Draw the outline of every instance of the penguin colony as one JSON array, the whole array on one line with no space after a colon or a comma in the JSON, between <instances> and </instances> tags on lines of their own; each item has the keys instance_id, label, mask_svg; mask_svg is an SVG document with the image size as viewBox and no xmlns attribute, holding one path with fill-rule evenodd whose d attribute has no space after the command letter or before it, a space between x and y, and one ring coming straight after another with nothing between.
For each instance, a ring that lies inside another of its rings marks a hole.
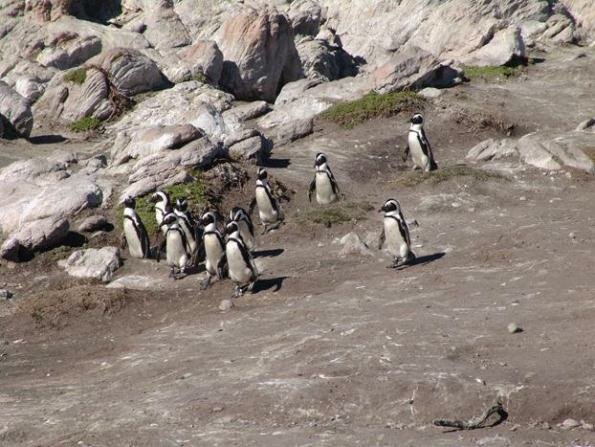
<instances>
[{"instance_id":1,"label":"penguin colony","mask_svg":"<svg viewBox=\"0 0 595 447\"><path fill-rule=\"evenodd\" d=\"M229 277L235 285L233 296L237 297L252 290L259 276L252 254L255 244L255 232L251 217L256 207L263 227L262 235L279 228L284 222L284 213L270 186L266 169L258 168L254 197L247 211L238 206L232 208L225 223L216 211L207 211L197 220L190 212L186 198L180 198L172 205L170 198L164 191L158 191L149 198L155 205L155 218L158 228L156 243L151 247L146 229L135 209L136 203L132 197L124 200L122 249L128 246L130 256L138 258L155 257L159 262L163 253L170 270L170 277L177 279L183 278L189 269L195 268L203 260L207 276L200 287L207 289L213 281ZM408 225L398 201L390 197L378 211L383 213L383 226L378 243L378 250L386 244L388 251L393 257L392 269L413 263L416 258L412 251ZM411 119L404 160L410 153L414 168L427 172L437 169L430 144L423 129L423 116L417 112ZM325 153L318 153L314 160L315 174L307 193L310 203L313 195L319 205L328 205L340 199L341 193Z\"/></svg>"}]
</instances>

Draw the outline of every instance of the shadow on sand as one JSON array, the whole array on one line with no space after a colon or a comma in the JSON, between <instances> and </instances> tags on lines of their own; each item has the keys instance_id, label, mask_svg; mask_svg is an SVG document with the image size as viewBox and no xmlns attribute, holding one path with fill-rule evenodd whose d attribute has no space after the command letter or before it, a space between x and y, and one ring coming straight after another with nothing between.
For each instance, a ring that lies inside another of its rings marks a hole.
<instances>
[{"instance_id":1,"label":"shadow on sand","mask_svg":"<svg viewBox=\"0 0 595 447\"><path fill-rule=\"evenodd\" d=\"M265 291L269 291L276 292L280 290L282 286L284 281L288 277L285 276L281 277L272 278L264 279L260 279L256 282L252 291L254 294Z\"/></svg>"}]
</instances>

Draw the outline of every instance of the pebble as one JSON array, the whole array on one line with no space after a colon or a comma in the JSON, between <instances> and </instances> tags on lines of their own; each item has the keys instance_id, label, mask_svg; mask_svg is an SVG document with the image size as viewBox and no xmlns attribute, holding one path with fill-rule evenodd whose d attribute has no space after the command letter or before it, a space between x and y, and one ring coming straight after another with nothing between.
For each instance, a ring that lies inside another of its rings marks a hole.
<instances>
[{"instance_id":1,"label":"pebble","mask_svg":"<svg viewBox=\"0 0 595 447\"><path fill-rule=\"evenodd\" d=\"M0 289L0 300L8 300L12 298L13 297L13 293L7 289Z\"/></svg>"},{"instance_id":2,"label":"pebble","mask_svg":"<svg viewBox=\"0 0 595 447\"><path fill-rule=\"evenodd\" d=\"M576 236L574 232L572 232L568 235L571 239L575 239L576 237Z\"/></svg>"},{"instance_id":3,"label":"pebble","mask_svg":"<svg viewBox=\"0 0 595 447\"><path fill-rule=\"evenodd\" d=\"M215 406L214 408L213 406L212 412L216 413L219 412L223 411L223 406Z\"/></svg>"},{"instance_id":4,"label":"pebble","mask_svg":"<svg viewBox=\"0 0 595 447\"><path fill-rule=\"evenodd\" d=\"M507 328L509 333L511 333L511 334L523 332L523 329L520 327L515 323L510 323Z\"/></svg>"},{"instance_id":5,"label":"pebble","mask_svg":"<svg viewBox=\"0 0 595 447\"><path fill-rule=\"evenodd\" d=\"M594 431L594 425L590 423L583 422L581 426L584 429L590 431Z\"/></svg>"},{"instance_id":6,"label":"pebble","mask_svg":"<svg viewBox=\"0 0 595 447\"><path fill-rule=\"evenodd\" d=\"M562 422L561 427L564 429L570 429L578 427L581 425L579 422L571 418L568 418Z\"/></svg>"},{"instance_id":7,"label":"pebble","mask_svg":"<svg viewBox=\"0 0 595 447\"><path fill-rule=\"evenodd\" d=\"M230 299L225 299L220 302L219 309L220 310L224 312L229 311L234 305L232 300Z\"/></svg>"}]
</instances>

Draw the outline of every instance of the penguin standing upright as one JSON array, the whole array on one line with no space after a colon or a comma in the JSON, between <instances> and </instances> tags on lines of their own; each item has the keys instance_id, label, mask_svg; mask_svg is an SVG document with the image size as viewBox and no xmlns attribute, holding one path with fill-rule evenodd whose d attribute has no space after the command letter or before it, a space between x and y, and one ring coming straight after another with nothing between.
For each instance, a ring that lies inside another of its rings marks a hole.
<instances>
[{"instance_id":1,"label":"penguin standing upright","mask_svg":"<svg viewBox=\"0 0 595 447\"><path fill-rule=\"evenodd\" d=\"M265 168L259 168L257 172L257 177L255 193L255 198L253 199L249 209L249 214L251 214L256 204L258 206L259 216L264 228L263 234L278 228L282 224L284 217L283 212L277 200L273 194L268 179L268 174Z\"/></svg>"},{"instance_id":2,"label":"penguin standing upright","mask_svg":"<svg viewBox=\"0 0 595 447\"><path fill-rule=\"evenodd\" d=\"M122 249L126 248L127 244L131 256L137 258L145 258L149 257L149 250L150 246L149 239L146 229L143 223L135 209L136 204L135 199L131 197L127 197L124 201L123 224L123 233L121 243Z\"/></svg>"},{"instance_id":3,"label":"penguin standing upright","mask_svg":"<svg viewBox=\"0 0 595 447\"><path fill-rule=\"evenodd\" d=\"M171 267L170 276L174 279L180 279L186 275L185 270L188 264L190 257L188 250L188 244L185 233L179 222L179 218L172 212L163 217L160 227L165 230L160 233L157 240L158 250L157 260L160 261L160 251L165 243L166 262Z\"/></svg>"},{"instance_id":4,"label":"penguin standing upright","mask_svg":"<svg viewBox=\"0 0 595 447\"><path fill-rule=\"evenodd\" d=\"M217 228L217 221L215 213L211 212L206 212L201 218L201 222L204 227L203 238L203 243L205 251L205 268L208 276L201 286L204 290L209 287L213 277L220 279L225 276L226 259L225 254L225 245L223 237Z\"/></svg>"},{"instance_id":5,"label":"penguin standing upright","mask_svg":"<svg viewBox=\"0 0 595 447\"><path fill-rule=\"evenodd\" d=\"M193 267L196 263L198 252L198 241L197 236L196 223L188 208L188 201L184 198L178 198L174 206L174 213L178 219L178 223L185 233L186 239L188 245L187 249L191 257L190 263Z\"/></svg>"},{"instance_id":6,"label":"penguin standing upright","mask_svg":"<svg viewBox=\"0 0 595 447\"><path fill-rule=\"evenodd\" d=\"M408 135L408 145L404 157L405 161L410 151L412 157L413 165L413 169L421 169L425 172L428 172L437 169L437 165L433 157L432 149L423 127L423 122L424 122L422 114L416 113L411 119L411 123Z\"/></svg>"},{"instance_id":7,"label":"penguin standing upright","mask_svg":"<svg viewBox=\"0 0 595 447\"><path fill-rule=\"evenodd\" d=\"M388 199L378 212L384 212L383 227L378 243L378 249L381 249L386 239L390 254L394 257L393 264L389 267L395 268L401 265L410 263L415 260L415 256L411 249L411 244L409 230L407 223L402 213L400 205L398 201L394 199Z\"/></svg>"},{"instance_id":8,"label":"penguin standing upright","mask_svg":"<svg viewBox=\"0 0 595 447\"><path fill-rule=\"evenodd\" d=\"M258 277L258 272L251 255L241 236L239 226L236 221L232 221L227 224L226 229L227 238L225 251L227 260L230 279L236 284L234 292L234 296L239 297L246 291L251 291Z\"/></svg>"},{"instance_id":9,"label":"penguin standing upright","mask_svg":"<svg viewBox=\"0 0 595 447\"><path fill-rule=\"evenodd\" d=\"M233 207L230 211L229 220L237 222L242 238L249 250L252 250L254 246L254 229L253 224L249 215L243 208L239 207Z\"/></svg>"},{"instance_id":10,"label":"penguin standing upright","mask_svg":"<svg viewBox=\"0 0 595 447\"><path fill-rule=\"evenodd\" d=\"M172 208L170 199L167 193L163 191L158 190L151 196L150 201L155 204L155 215L157 226L161 228L164 233L168 228L160 225L166 215L172 212Z\"/></svg>"},{"instance_id":11,"label":"penguin standing upright","mask_svg":"<svg viewBox=\"0 0 595 447\"><path fill-rule=\"evenodd\" d=\"M330 204L338 199L340 192L338 185L332 172L328 164L326 155L323 153L317 153L315 160L316 173L314 178L310 184L308 194L308 198L310 202L314 191L316 192L316 199L319 204L324 205Z\"/></svg>"}]
</instances>

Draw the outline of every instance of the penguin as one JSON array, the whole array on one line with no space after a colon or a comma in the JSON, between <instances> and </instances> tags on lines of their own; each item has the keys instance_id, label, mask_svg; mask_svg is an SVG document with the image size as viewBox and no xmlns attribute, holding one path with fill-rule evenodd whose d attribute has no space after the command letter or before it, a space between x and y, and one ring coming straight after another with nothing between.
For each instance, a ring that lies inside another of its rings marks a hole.
<instances>
[{"instance_id":1,"label":"penguin","mask_svg":"<svg viewBox=\"0 0 595 447\"><path fill-rule=\"evenodd\" d=\"M180 279L186 276L185 270L188 264L190 257L188 250L188 242L184 231L177 216L172 211L164 216L160 226L162 230L157 239L158 251L157 260L160 260L160 250L165 243L166 262L171 267L170 276L175 280Z\"/></svg>"},{"instance_id":2,"label":"penguin","mask_svg":"<svg viewBox=\"0 0 595 447\"><path fill-rule=\"evenodd\" d=\"M229 217L230 221L234 221L237 222L239 227L241 236L249 250L252 250L254 246L254 229L253 224L249 215L243 208L239 207L233 207L230 211Z\"/></svg>"},{"instance_id":3,"label":"penguin","mask_svg":"<svg viewBox=\"0 0 595 447\"><path fill-rule=\"evenodd\" d=\"M383 228L378 243L378 249L381 249L386 239L389 251L394 257L393 264L388 268L395 268L405 264L409 264L415 260L415 256L411 249L411 244L409 230L407 223L402 213L400 205L398 201L394 199L388 199L378 212L384 212L384 219Z\"/></svg>"},{"instance_id":4,"label":"penguin","mask_svg":"<svg viewBox=\"0 0 595 447\"><path fill-rule=\"evenodd\" d=\"M265 168L259 168L257 172L257 177L255 193L255 197L252 201L249 210L249 214L251 215L255 206L258 205L259 215L261 221L264 226L264 230L262 234L265 234L272 230L277 229L283 223L284 215L282 210L279 205L278 201L273 195L268 179L268 174Z\"/></svg>"},{"instance_id":5,"label":"penguin","mask_svg":"<svg viewBox=\"0 0 595 447\"><path fill-rule=\"evenodd\" d=\"M242 238L239 225L236 221L231 221L226 226L226 230L227 238L225 252L227 260L229 277L236 285L234 291L234 297L238 297L242 295L247 291L251 292L258 277L258 272L251 255Z\"/></svg>"},{"instance_id":6,"label":"penguin","mask_svg":"<svg viewBox=\"0 0 595 447\"><path fill-rule=\"evenodd\" d=\"M338 199L340 192L337 182L328 164L326 155L323 153L318 153L316 156L314 165L316 169L315 177L310 184L308 194L308 198L311 203L312 199L312 195L315 190L316 193L316 199L319 204L324 205L330 204Z\"/></svg>"},{"instance_id":7,"label":"penguin","mask_svg":"<svg viewBox=\"0 0 595 447\"><path fill-rule=\"evenodd\" d=\"M136 203L135 199L131 197L127 197L124 201L123 222L123 232L120 245L123 250L128 245L130 256L137 258L148 258L150 248L149 237L143 223L135 209Z\"/></svg>"},{"instance_id":8,"label":"penguin","mask_svg":"<svg viewBox=\"0 0 595 447\"><path fill-rule=\"evenodd\" d=\"M226 261L225 250L225 243L222 235L217 228L217 219L215 213L211 212L206 212L201 218L201 222L204 227L203 238L203 243L205 251L205 268L208 276L201 286L203 290L209 287L213 277L221 279L225 276Z\"/></svg>"},{"instance_id":9,"label":"penguin","mask_svg":"<svg viewBox=\"0 0 595 447\"><path fill-rule=\"evenodd\" d=\"M424 131L423 124L424 121L421 113L415 113L411 119L411 123L408 135L408 144L403 159L405 161L410 151L411 153L413 164L413 170L422 169L425 173L437 169L437 165L433 157L432 149Z\"/></svg>"},{"instance_id":10,"label":"penguin","mask_svg":"<svg viewBox=\"0 0 595 447\"><path fill-rule=\"evenodd\" d=\"M155 204L155 215L157 226L161 228L164 233L168 229L164 226L161 226L164 216L172 212L172 208L170 199L167 193L163 192L165 191L158 190L151 196L150 201Z\"/></svg>"},{"instance_id":11,"label":"penguin","mask_svg":"<svg viewBox=\"0 0 595 447\"><path fill-rule=\"evenodd\" d=\"M186 198L180 198L176 200L173 211L178 219L178 223L185 233L186 239L188 245L187 250L191 257L190 264L192 266L196 265L198 254L198 243L196 223L188 208L188 202Z\"/></svg>"}]
</instances>

